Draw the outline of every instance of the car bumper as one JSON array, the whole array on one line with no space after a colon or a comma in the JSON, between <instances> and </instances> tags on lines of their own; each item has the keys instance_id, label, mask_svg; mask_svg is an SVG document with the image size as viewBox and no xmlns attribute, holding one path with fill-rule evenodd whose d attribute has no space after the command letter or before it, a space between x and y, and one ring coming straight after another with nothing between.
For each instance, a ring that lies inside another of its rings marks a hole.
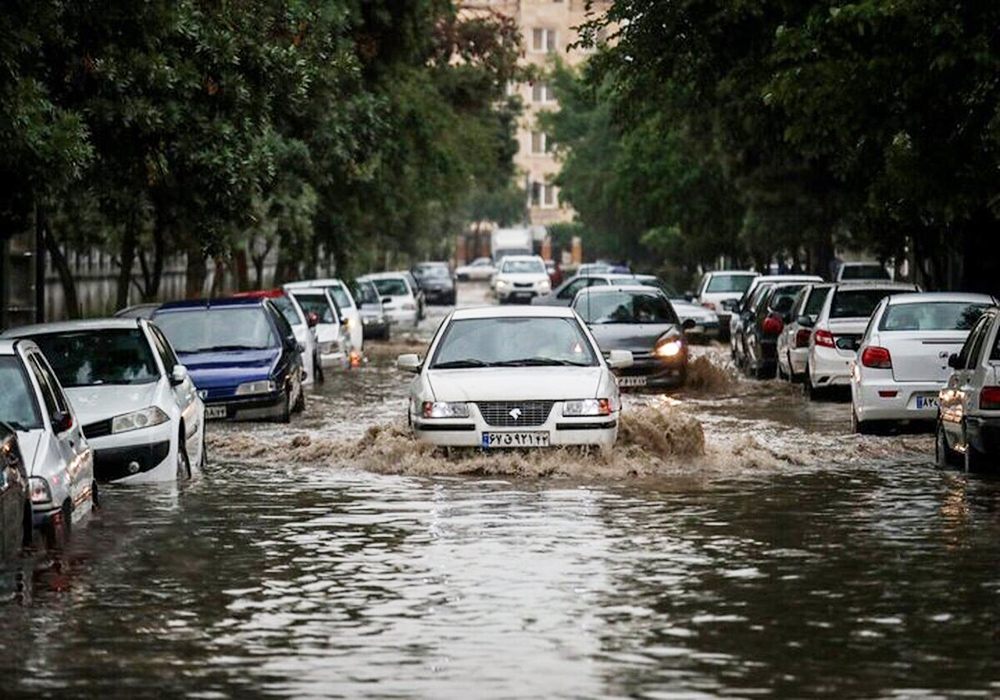
<instances>
[{"instance_id":1,"label":"car bumper","mask_svg":"<svg viewBox=\"0 0 1000 700\"><path fill-rule=\"evenodd\" d=\"M87 439L94 452L94 477L100 482L127 480L132 481L172 481L176 479L176 456L175 433L178 429L174 422L169 421L154 427Z\"/></svg>"},{"instance_id":2,"label":"car bumper","mask_svg":"<svg viewBox=\"0 0 1000 700\"><path fill-rule=\"evenodd\" d=\"M657 388L671 388L683 385L686 378L687 357L682 360L670 363L651 359L636 359L630 368L615 371L619 387L624 390L630 389ZM641 378L645 382L641 384L635 383L635 378Z\"/></svg>"},{"instance_id":3,"label":"car bumper","mask_svg":"<svg viewBox=\"0 0 1000 700\"><path fill-rule=\"evenodd\" d=\"M1000 418L986 418L969 415L966 419L966 437L970 445L981 454L1000 454Z\"/></svg>"},{"instance_id":4,"label":"car bumper","mask_svg":"<svg viewBox=\"0 0 1000 700\"><path fill-rule=\"evenodd\" d=\"M455 298L455 292L454 288L445 288L441 289L425 289L425 301L428 303L449 303Z\"/></svg>"},{"instance_id":5,"label":"car bumper","mask_svg":"<svg viewBox=\"0 0 1000 700\"><path fill-rule=\"evenodd\" d=\"M206 420L253 420L273 418L281 415L284 410L284 392L280 391L271 394L243 397L232 397L224 399L205 400L205 412Z\"/></svg>"},{"instance_id":6,"label":"car bumper","mask_svg":"<svg viewBox=\"0 0 1000 700\"><path fill-rule=\"evenodd\" d=\"M619 413L615 413L610 416L573 417L569 418L561 416L561 407L557 404L547 420L540 426L508 427L497 427L488 425L479 414L466 419L445 419L423 420L411 416L411 425L415 435L419 440L440 446L455 447L484 448L484 434L546 433L549 447L586 446L612 447L617 439ZM504 447L492 447L491 449L504 449Z\"/></svg>"},{"instance_id":7,"label":"car bumper","mask_svg":"<svg viewBox=\"0 0 1000 700\"><path fill-rule=\"evenodd\" d=\"M418 312L415 308L414 310L398 310L386 311L386 318L391 326L400 325L415 325L418 320Z\"/></svg>"},{"instance_id":8,"label":"car bumper","mask_svg":"<svg viewBox=\"0 0 1000 700\"><path fill-rule=\"evenodd\" d=\"M365 321L363 324L363 336L365 339L378 338L383 338L388 331L390 325L387 319L384 319L380 321L373 320Z\"/></svg>"},{"instance_id":9,"label":"car bumper","mask_svg":"<svg viewBox=\"0 0 1000 700\"><path fill-rule=\"evenodd\" d=\"M851 367L855 357L855 353L848 353L825 347L815 346L811 349L808 361L809 367L810 379L814 387L849 386Z\"/></svg>"},{"instance_id":10,"label":"car bumper","mask_svg":"<svg viewBox=\"0 0 1000 700\"><path fill-rule=\"evenodd\" d=\"M535 297L541 295L538 291L531 289L506 289L502 291L497 290L497 297L500 302L521 303L525 303L530 304Z\"/></svg>"},{"instance_id":11,"label":"car bumper","mask_svg":"<svg viewBox=\"0 0 1000 700\"><path fill-rule=\"evenodd\" d=\"M930 406L917 407L918 399L927 398L936 398L943 384L934 382L896 382L890 379L879 380L862 377L861 381L855 380L851 382L853 407L859 420L864 421L880 420L893 421L936 421L938 411L936 403Z\"/></svg>"}]
</instances>

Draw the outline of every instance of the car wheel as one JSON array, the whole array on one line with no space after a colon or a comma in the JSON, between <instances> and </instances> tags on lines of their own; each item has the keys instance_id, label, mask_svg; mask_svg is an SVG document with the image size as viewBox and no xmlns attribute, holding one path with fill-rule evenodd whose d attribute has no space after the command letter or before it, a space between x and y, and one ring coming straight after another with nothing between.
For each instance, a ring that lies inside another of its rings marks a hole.
<instances>
[{"instance_id":1,"label":"car wheel","mask_svg":"<svg viewBox=\"0 0 1000 700\"><path fill-rule=\"evenodd\" d=\"M299 414L305 411L306 405L306 397L304 391L300 388L299 394L291 410L294 413Z\"/></svg>"},{"instance_id":2,"label":"car wheel","mask_svg":"<svg viewBox=\"0 0 1000 700\"><path fill-rule=\"evenodd\" d=\"M276 421L280 423L289 423L291 418L291 407L290 388L285 391L280 412L276 418Z\"/></svg>"},{"instance_id":3,"label":"car wheel","mask_svg":"<svg viewBox=\"0 0 1000 700\"><path fill-rule=\"evenodd\" d=\"M49 519L46 525L45 532L46 544L49 549L58 550L64 549L68 544L71 534L72 520L71 522L72 510L69 499L63 503L63 505L57 516Z\"/></svg>"},{"instance_id":4,"label":"car wheel","mask_svg":"<svg viewBox=\"0 0 1000 700\"><path fill-rule=\"evenodd\" d=\"M812 385L810 369L807 365L803 381L803 387L804 393L809 400L816 400L820 398L820 390Z\"/></svg>"},{"instance_id":5,"label":"car wheel","mask_svg":"<svg viewBox=\"0 0 1000 700\"><path fill-rule=\"evenodd\" d=\"M191 469L190 460L188 456L184 436L183 427L181 432L178 436L177 461L177 478L181 480L191 479Z\"/></svg>"},{"instance_id":6,"label":"car wheel","mask_svg":"<svg viewBox=\"0 0 1000 700\"><path fill-rule=\"evenodd\" d=\"M852 404L851 415L851 422L852 432L856 434L869 435L876 433L871 421L860 421Z\"/></svg>"},{"instance_id":7,"label":"car wheel","mask_svg":"<svg viewBox=\"0 0 1000 700\"><path fill-rule=\"evenodd\" d=\"M962 461L960 457L948 444L942 421L939 419L936 424L935 441L935 462L937 467L943 469L951 467L958 467Z\"/></svg>"}]
</instances>

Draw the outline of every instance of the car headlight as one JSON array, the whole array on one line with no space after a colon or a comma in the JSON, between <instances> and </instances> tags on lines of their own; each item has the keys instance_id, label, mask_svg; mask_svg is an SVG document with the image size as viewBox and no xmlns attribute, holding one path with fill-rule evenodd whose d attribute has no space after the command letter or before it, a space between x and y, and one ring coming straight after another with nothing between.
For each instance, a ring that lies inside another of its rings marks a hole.
<instances>
[{"instance_id":1,"label":"car headlight","mask_svg":"<svg viewBox=\"0 0 1000 700\"><path fill-rule=\"evenodd\" d=\"M158 407L153 406L144 409L117 416L112 419L111 431L113 434L131 431L161 424L169 420L168 415Z\"/></svg>"},{"instance_id":2,"label":"car headlight","mask_svg":"<svg viewBox=\"0 0 1000 700\"><path fill-rule=\"evenodd\" d=\"M52 498L51 491L47 482L43 477L34 476L29 478L30 490L30 496L32 504L43 504L51 502Z\"/></svg>"},{"instance_id":3,"label":"car headlight","mask_svg":"<svg viewBox=\"0 0 1000 700\"><path fill-rule=\"evenodd\" d=\"M540 292L544 293L548 293L551 289L551 282L543 280L538 283L537 287Z\"/></svg>"},{"instance_id":4,"label":"car headlight","mask_svg":"<svg viewBox=\"0 0 1000 700\"><path fill-rule=\"evenodd\" d=\"M467 404L463 402L424 402L422 406L422 413L424 418L469 418L469 409Z\"/></svg>"},{"instance_id":5,"label":"car headlight","mask_svg":"<svg viewBox=\"0 0 1000 700\"><path fill-rule=\"evenodd\" d=\"M683 344L681 340L677 339L671 339L656 345L655 353L658 357L665 358L670 358L678 356L683 350Z\"/></svg>"},{"instance_id":6,"label":"car headlight","mask_svg":"<svg viewBox=\"0 0 1000 700\"><path fill-rule=\"evenodd\" d=\"M506 289L510 284L506 280L498 279L495 284L497 290Z\"/></svg>"},{"instance_id":7,"label":"car headlight","mask_svg":"<svg viewBox=\"0 0 1000 700\"><path fill-rule=\"evenodd\" d=\"M609 399L586 399L582 400L576 400L566 401L563 406L563 416L606 416L611 414L612 410L612 401Z\"/></svg>"},{"instance_id":8,"label":"car headlight","mask_svg":"<svg viewBox=\"0 0 1000 700\"><path fill-rule=\"evenodd\" d=\"M235 392L237 396L272 393L276 391L276 383L271 380L261 380L239 384Z\"/></svg>"}]
</instances>

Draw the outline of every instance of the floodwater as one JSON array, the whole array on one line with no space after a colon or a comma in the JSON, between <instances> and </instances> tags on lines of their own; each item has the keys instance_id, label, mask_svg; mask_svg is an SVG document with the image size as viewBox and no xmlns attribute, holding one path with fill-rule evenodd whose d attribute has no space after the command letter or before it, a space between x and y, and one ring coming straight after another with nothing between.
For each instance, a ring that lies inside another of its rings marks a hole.
<instances>
[{"instance_id":1,"label":"floodwater","mask_svg":"<svg viewBox=\"0 0 1000 700\"><path fill-rule=\"evenodd\" d=\"M561 453L445 457L411 442L401 427L407 381L390 367L392 353L420 346L442 314L438 310L413 339L397 339L360 370L334 376L310 398L307 414L290 426L212 426L209 469L181 489L106 487L103 509L63 555L35 554L5 571L0 590L0 697L441 697L445 698L736 697L996 697L1000 691L1000 480L933 468L929 436L853 437L844 403L809 404L793 388L732 378L720 347L699 351L697 390L670 396L629 396L620 446L610 455Z\"/></svg>"}]
</instances>

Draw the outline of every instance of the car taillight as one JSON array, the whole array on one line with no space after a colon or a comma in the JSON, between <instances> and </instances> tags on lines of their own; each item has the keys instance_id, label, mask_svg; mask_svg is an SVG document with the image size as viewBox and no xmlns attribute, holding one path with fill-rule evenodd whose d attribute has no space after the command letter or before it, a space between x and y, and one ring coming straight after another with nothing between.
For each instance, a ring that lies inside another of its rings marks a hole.
<instances>
[{"instance_id":1,"label":"car taillight","mask_svg":"<svg viewBox=\"0 0 1000 700\"><path fill-rule=\"evenodd\" d=\"M835 347L834 336L829 330L816 330L814 336L816 345L832 348Z\"/></svg>"},{"instance_id":2,"label":"car taillight","mask_svg":"<svg viewBox=\"0 0 1000 700\"><path fill-rule=\"evenodd\" d=\"M989 386L983 388L980 392L979 408L985 410L1000 410L1000 386Z\"/></svg>"},{"instance_id":3,"label":"car taillight","mask_svg":"<svg viewBox=\"0 0 1000 700\"><path fill-rule=\"evenodd\" d=\"M808 347L811 332L808 328L803 328L798 330L795 337L795 348L801 348Z\"/></svg>"},{"instance_id":4,"label":"car taillight","mask_svg":"<svg viewBox=\"0 0 1000 700\"><path fill-rule=\"evenodd\" d=\"M864 349L861 356L861 363L864 367L883 369L892 369L891 355L888 349L881 347L871 346Z\"/></svg>"},{"instance_id":5,"label":"car taillight","mask_svg":"<svg viewBox=\"0 0 1000 700\"><path fill-rule=\"evenodd\" d=\"M780 335L784 327L782 319L776 314L772 314L765 318L762 324L762 329L765 334L772 335Z\"/></svg>"}]
</instances>

